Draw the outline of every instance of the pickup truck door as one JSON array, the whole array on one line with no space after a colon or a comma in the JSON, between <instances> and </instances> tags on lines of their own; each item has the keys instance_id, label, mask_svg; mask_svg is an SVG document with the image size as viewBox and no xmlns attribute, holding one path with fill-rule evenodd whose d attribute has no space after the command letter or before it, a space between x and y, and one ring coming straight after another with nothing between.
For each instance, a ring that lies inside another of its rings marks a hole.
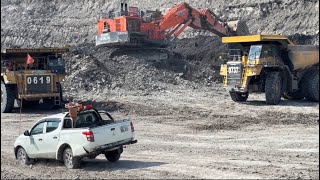
<instances>
[{"instance_id":1,"label":"pickup truck door","mask_svg":"<svg viewBox=\"0 0 320 180\"><path fill-rule=\"evenodd\" d=\"M31 129L30 134L26 143L26 147L25 147L28 154L31 158L44 158L45 156L43 153L42 148L43 150L43 137L45 124L46 122L44 121L42 121L38 123Z\"/></svg>"},{"instance_id":2,"label":"pickup truck door","mask_svg":"<svg viewBox=\"0 0 320 180\"><path fill-rule=\"evenodd\" d=\"M56 157L56 153L59 140L60 130L58 130L62 128L58 128L60 124L60 119L55 119L51 118L53 119L46 119L45 133L43 135L42 150L46 157L44 158L55 159Z\"/></svg>"}]
</instances>

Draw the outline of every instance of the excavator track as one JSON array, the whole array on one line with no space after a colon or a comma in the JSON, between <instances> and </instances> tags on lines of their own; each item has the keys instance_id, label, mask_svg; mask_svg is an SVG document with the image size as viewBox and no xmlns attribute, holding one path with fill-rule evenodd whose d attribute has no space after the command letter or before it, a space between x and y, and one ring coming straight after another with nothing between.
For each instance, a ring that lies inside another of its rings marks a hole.
<instances>
[{"instance_id":1,"label":"excavator track","mask_svg":"<svg viewBox=\"0 0 320 180\"><path fill-rule=\"evenodd\" d=\"M172 58L180 56L176 54L165 49L157 48L147 48L141 47L139 48L125 48L117 49L110 54L110 59L114 60L115 59L118 57L123 56L127 56L139 59L142 59L146 61L147 62L153 62L166 61Z\"/></svg>"}]
</instances>

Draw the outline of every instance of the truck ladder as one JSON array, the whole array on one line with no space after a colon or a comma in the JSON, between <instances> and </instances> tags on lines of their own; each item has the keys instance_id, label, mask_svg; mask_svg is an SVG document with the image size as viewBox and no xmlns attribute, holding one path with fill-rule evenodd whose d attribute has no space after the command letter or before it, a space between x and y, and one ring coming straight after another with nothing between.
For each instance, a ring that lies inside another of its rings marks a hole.
<instances>
[{"instance_id":1,"label":"truck ladder","mask_svg":"<svg viewBox=\"0 0 320 180\"><path fill-rule=\"evenodd\" d=\"M54 103L54 105L58 105L56 106L61 105L61 100L62 96L61 98L60 95L59 96L55 96ZM58 93L61 94L61 87L60 83L57 82L56 84L56 88Z\"/></svg>"},{"instance_id":2,"label":"truck ladder","mask_svg":"<svg viewBox=\"0 0 320 180\"><path fill-rule=\"evenodd\" d=\"M246 69L248 68L244 67L243 70L241 82L241 87L244 88L246 87L247 81Z\"/></svg>"}]
</instances>

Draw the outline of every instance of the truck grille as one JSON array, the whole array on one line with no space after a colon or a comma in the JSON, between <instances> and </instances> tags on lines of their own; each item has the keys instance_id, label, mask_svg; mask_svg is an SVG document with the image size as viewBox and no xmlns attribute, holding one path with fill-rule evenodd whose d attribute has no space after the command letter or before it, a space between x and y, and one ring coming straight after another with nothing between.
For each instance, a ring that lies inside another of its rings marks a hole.
<instances>
[{"instance_id":1,"label":"truck grille","mask_svg":"<svg viewBox=\"0 0 320 180\"><path fill-rule=\"evenodd\" d=\"M27 93L51 93L51 88L52 80L53 82L52 76L48 75L26 75L26 83Z\"/></svg>"},{"instance_id":2,"label":"truck grille","mask_svg":"<svg viewBox=\"0 0 320 180\"><path fill-rule=\"evenodd\" d=\"M243 70L243 66L241 62L228 62L227 65L227 89L230 91L239 87L240 87L241 83Z\"/></svg>"}]
</instances>

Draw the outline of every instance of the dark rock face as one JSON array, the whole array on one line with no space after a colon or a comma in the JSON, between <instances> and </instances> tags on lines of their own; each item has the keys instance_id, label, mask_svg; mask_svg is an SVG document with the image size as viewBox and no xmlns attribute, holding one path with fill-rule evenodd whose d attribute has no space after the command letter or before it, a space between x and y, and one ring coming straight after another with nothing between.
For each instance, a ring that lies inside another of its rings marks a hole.
<instances>
[{"instance_id":1,"label":"dark rock face","mask_svg":"<svg viewBox=\"0 0 320 180\"><path fill-rule=\"evenodd\" d=\"M1 3L1 47L19 47L52 46L59 46L67 43L73 45L84 43L94 42L94 38L96 31L96 22L99 12L113 9L118 6L118 1L92 0L73 0L69 1L57 0L52 1L36 0L3 0ZM312 44L319 43L318 37L319 33L319 1L315 0L306 0L302 1L288 0L259 0L255 1L241 0L214 0L201 0L196 1L186 0L192 7L200 9L208 8L218 15L227 20L241 19L247 22L250 29L251 33L269 33L276 34L280 33L288 35L301 34L315 37L311 41ZM144 9L155 9L155 7L165 12L176 3L181 2L177 0L158 1L140 0L135 0L130 3ZM181 38L191 38L197 35L213 35L207 32L189 29L182 34Z\"/></svg>"}]
</instances>

